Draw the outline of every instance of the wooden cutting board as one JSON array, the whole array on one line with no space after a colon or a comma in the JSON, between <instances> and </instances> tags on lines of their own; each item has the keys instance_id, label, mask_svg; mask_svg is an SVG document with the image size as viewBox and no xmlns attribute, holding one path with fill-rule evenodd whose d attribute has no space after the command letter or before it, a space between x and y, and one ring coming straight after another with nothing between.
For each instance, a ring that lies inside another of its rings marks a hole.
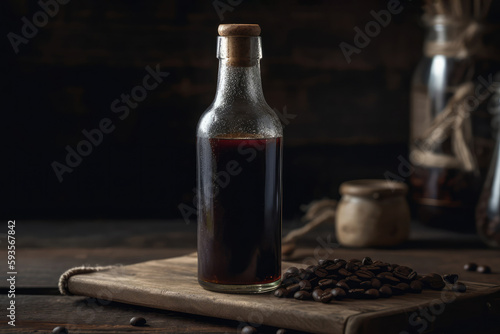
<instances>
[{"instance_id":1,"label":"wooden cutting board","mask_svg":"<svg viewBox=\"0 0 500 334\"><path fill-rule=\"evenodd\" d=\"M200 287L197 281L197 259L195 254L163 260L156 260L115 268L105 271L76 275L71 277L68 284L69 290L72 294L92 297L143 306L240 321L242 324L253 323L317 333L401 333L426 332L434 329L447 327L466 320L485 321L500 316L500 286L480 283L466 282L468 292L459 294L448 290L440 291L425 290L422 294L408 294L387 299L367 300L346 300L325 304L315 302L275 298L271 293L256 295L238 295L224 294L207 291ZM290 266L305 267L305 265L284 262L283 269Z\"/></svg>"}]
</instances>

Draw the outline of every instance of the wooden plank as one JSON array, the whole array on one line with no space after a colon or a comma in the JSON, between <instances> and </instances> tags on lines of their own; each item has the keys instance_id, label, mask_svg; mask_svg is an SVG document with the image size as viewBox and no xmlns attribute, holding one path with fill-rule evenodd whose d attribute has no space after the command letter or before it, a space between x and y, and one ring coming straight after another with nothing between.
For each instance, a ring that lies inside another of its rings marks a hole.
<instances>
[{"instance_id":1,"label":"wooden plank","mask_svg":"<svg viewBox=\"0 0 500 334\"><path fill-rule=\"evenodd\" d=\"M326 305L313 302L301 302L291 299L277 299L270 294L252 295L235 295L210 292L200 288L196 278L196 255L191 255L172 259L151 261L90 274L73 276L68 283L71 293L138 305L220 318L238 320L319 333L371 333L364 324L370 322L366 318L375 319L379 316L399 316L399 321L384 325L385 329L394 332L412 329L407 315L422 308L444 299L442 291L426 291L419 295L409 294L388 299L368 300L347 300ZM455 305L473 306L479 303L494 302L500 295L500 287L492 284L466 282L469 290L463 294L452 293ZM447 306L432 323L437 328L451 316L467 319L469 314L466 310L458 312L461 308ZM285 268L291 265L306 266L302 264L284 263ZM496 309L494 313L498 316L500 311ZM445 317L444 313L451 314Z\"/></svg>"},{"instance_id":2,"label":"wooden plank","mask_svg":"<svg viewBox=\"0 0 500 334\"><path fill-rule=\"evenodd\" d=\"M8 325L3 314L0 323L0 333L23 333L30 334L35 332L50 333L55 326L65 326L71 334L78 333L82 334L87 333L91 334L102 333L164 333L168 334L181 333L215 333L220 334L237 333L237 328L243 326L239 322L156 309L99 300L92 298L60 296L25 296L17 295L16 300L16 326L14 327ZM128 321L134 316L143 316L147 321L148 326L142 327L132 327ZM8 299L6 295L1 295L0 300L1 305L7 305Z\"/></svg>"},{"instance_id":3,"label":"wooden plank","mask_svg":"<svg viewBox=\"0 0 500 334\"><path fill-rule=\"evenodd\" d=\"M61 274L69 268L84 265L96 266L97 265L115 265L119 264L124 265L156 259L161 259L183 255L195 251L194 248L152 248L147 249L139 248L128 248L116 247L114 248L52 248L48 249L30 248L18 248L16 253L18 274L16 278L16 288L41 289L57 288L58 280ZM8 286L6 279L4 278L6 270L3 270L2 277L0 284L0 291L4 291ZM0 259L7 259L6 248L0 249ZM1 267L6 269L6 262L5 267Z\"/></svg>"}]
</instances>

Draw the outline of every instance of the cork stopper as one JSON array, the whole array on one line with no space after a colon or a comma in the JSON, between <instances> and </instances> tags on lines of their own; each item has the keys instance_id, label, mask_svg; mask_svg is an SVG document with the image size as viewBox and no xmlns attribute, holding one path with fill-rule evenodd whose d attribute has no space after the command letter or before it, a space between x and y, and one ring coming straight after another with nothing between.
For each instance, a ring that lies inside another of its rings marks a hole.
<instances>
[{"instance_id":1,"label":"cork stopper","mask_svg":"<svg viewBox=\"0 0 500 334\"><path fill-rule=\"evenodd\" d=\"M261 27L257 24L220 24L218 28L218 32L220 36L227 36L254 37L259 36L261 32Z\"/></svg>"},{"instance_id":2,"label":"cork stopper","mask_svg":"<svg viewBox=\"0 0 500 334\"><path fill-rule=\"evenodd\" d=\"M240 67L248 67L256 65L262 56L261 53L260 34L261 30L258 24L220 24L217 32L219 33L217 55L221 59L226 59L229 66Z\"/></svg>"}]
</instances>

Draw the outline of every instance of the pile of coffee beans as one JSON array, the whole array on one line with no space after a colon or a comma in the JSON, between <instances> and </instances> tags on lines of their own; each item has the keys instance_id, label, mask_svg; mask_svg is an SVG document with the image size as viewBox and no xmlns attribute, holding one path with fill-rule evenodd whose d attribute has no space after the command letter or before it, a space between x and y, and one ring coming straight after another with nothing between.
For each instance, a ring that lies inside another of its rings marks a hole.
<instances>
[{"instance_id":1,"label":"pile of coffee beans","mask_svg":"<svg viewBox=\"0 0 500 334\"><path fill-rule=\"evenodd\" d=\"M466 286L458 281L458 275L454 274L442 276L438 274L419 275L410 267L378 261L373 261L368 256L361 260L357 259L346 260L342 259L328 260L320 260L317 265L312 265L304 269L289 267L282 277L282 283L274 293L276 297L282 298L286 297L301 300L312 300L325 303L335 300L340 300L345 298L362 299L388 298L394 295L401 295L407 293L421 293L423 289L443 290L447 283L451 284L453 291L466 292Z\"/></svg>"},{"instance_id":2,"label":"pile of coffee beans","mask_svg":"<svg viewBox=\"0 0 500 334\"><path fill-rule=\"evenodd\" d=\"M472 262L464 265L464 270L469 271L475 271L480 273L487 274L491 273L491 268L487 265L479 265L479 267L476 263L472 263Z\"/></svg>"}]
</instances>

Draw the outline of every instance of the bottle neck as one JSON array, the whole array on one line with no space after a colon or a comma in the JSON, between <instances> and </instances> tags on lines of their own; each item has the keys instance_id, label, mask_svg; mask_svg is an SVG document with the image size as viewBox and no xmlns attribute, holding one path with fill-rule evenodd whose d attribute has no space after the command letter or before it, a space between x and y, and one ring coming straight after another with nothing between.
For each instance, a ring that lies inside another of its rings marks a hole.
<instances>
[{"instance_id":1,"label":"bottle neck","mask_svg":"<svg viewBox=\"0 0 500 334\"><path fill-rule=\"evenodd\" d=\"M240 67L231 66L229 59L225 58L220 59L219 66L218 80L216 96L214 102L215 106L223 104L227 106L231 104L258 104L265 101L262 90L259 61L257 59L252 66Z\"/></svg>"},{"instance_id":2,"label":"bottle neck","mask_svg":"<svg viewBox=\"0 0 500 334\"><path fill-rule=\"evenodd\" d=\"M470 56L470 51L466 43L464 32L467 26L467 22L453 22L445 17L438 16L431 20L427 21L427 32L424 43L424 54L428 57L432 57L438 55L442 55L454 58L466 58Z\"/></svg>"},{"instance_id":3,"label":"bottle neck","mask_svg":"<svg viewBox=\"0 0 500 334\"><path fill-rule=\"evenodd\" d=\"M230 106L234 104L245 105L255 104L265 102L262 91L260 72L260 60L262 56L261 42L260 37L252 37L232 36L230 37L218 37L217 52L217 56L219 59L219 66L218 83L216 97L214 103L215 106L220 105Z\"/></svg>"},{"instance_id":4,"label":"bottle neck","mask_svg":"<svg viewBox=\"0 0 500 334\"><path fill-rule=\"evenodd\" d=\"M427 33L425 39L426 42L445 43L454 41L459 38L463 31L463 26L458 25L446 24L436 24L430 25L427 29Z\"/></svg>"}]
</instances>

